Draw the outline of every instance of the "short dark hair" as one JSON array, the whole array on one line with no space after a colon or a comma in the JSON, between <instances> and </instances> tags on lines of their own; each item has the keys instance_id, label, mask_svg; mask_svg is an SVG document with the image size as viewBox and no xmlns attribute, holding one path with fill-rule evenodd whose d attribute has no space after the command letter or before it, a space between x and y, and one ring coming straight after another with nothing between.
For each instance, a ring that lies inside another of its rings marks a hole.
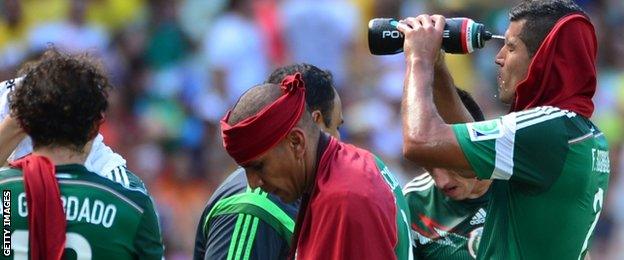
<instances>
[{"instance_id":1,"label":"short dark hair","mask_svg":"<svg viewBox=\"0 0 624 260\"><path fill-rule=\"evenodd\" d=\"M302 74L302 78L306 85L306 103L309 111L319 110L323 116L325 125L329 126L331 119L331 113L334 107L335 92L332 73L326 70L323 70L313 65L302 63L285 66L277 69L268 78L267 83L280 84L284 77L298 72Z\"/></svg>"},{"instance_id":2,"label":"short dark hair","mask_svg":"<svg viewBox=\"0 0 624 260\"><path fill-rule=\"evenodd\" d=\"M475 121L481 121L485 120L484 116L482 111L478 105L469 93L461 89L457 88L456 89L456 90L462 102Z\"/></svg>"},{"instance_id":3,"label":"short dark hair","mask_svg":"<svg viewBox=\"0 0 624 260\"><path fill-rule=\"evenodd\" d=\"M34 147L49 146L62 146L77 151L82 151L84 145L96 135L104 113L108 105L106 92L110 87L107 77L103 73L99 65L88 55L73 55L63 54L54 49L48 49L39 60L25 65L20 71L20 75L25 75L21 85L11 92L9 102L11 114L18 122L25 132L32 138Z\"/></svg>"},{"instance_id":4,"label":"short dark hair","mask_svg":"<svg viewBox=\"0 0 624 260\"><path fill-rule=\"evenodd\" d=\"M577 13L587 16L579 6L571 0L524 0L510 10L509 15L510 21L514 21L525 20L525 23L520 33L519 38L524 42L528 49L529 57L533 57L541 45L543 41L559 19L570 14Z\"/></svg>"}]
</instances>

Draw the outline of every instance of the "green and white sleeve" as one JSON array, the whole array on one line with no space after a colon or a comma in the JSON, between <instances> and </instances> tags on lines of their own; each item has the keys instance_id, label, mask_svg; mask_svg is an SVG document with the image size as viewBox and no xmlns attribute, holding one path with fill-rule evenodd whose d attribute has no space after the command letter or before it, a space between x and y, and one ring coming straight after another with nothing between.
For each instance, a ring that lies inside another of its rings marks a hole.
<instances>
[{"instance_id":1,"label":"green and white sleeve","mask_svg":"<svg viewBox=\"0 0 624 260\"><path fill-rule=\"evenodd\" d=\"M571 112L552 107L540 107L530 110L509 114L499 118L486 121L463 124L457 124L452 126L456 137L464 155L479 178L484 179L513 180L541 186L550 184L560 173L565 162L565 157L568 150L568 136L565 119L576 115Z\"/></svg>"}]
</instances>

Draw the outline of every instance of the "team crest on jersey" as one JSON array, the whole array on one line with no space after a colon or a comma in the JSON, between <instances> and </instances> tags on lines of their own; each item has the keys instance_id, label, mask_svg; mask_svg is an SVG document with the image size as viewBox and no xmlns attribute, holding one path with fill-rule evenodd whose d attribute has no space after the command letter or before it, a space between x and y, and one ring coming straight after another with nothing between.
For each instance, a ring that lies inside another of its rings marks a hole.
<instances>
[{"instance_id":1,"label":"team crest on jersey","mask_svg":"<svg viewBox=\"0 0 624 260\"><path fill-rule=\"evenodd\" d=\"M477 250L479 246L483 231L483 227L480 227L475 229L470 232L468 238L469 236L468 245L467 243L469 253L472 257L472 258L476 259L477 254Z\"/></svg>"},{"instance_id":2,"label":"team crest on jersey","mask_svg":"<svg viewBox=\"0 0 624 260\"><path fill-rule=\"evenodd\" d=\"M466 124L470 137L472 141L479 141L495 139L500 137L503 135L502 128L502 123L500 119L496 119L492 120L478 122L475 122Z\"/></svg>"}]
</instances>

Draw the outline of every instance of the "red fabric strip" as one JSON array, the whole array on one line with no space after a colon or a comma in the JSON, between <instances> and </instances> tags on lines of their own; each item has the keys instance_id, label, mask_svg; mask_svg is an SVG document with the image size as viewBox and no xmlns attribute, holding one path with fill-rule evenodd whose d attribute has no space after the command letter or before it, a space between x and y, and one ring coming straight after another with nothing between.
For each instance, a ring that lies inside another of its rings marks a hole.
<instances>
[{"instance_id":1,"label":"red fabric strip","mask_svg":"<svg viewBox=\"0 0 624 260\"><path fill-rule=\"evenodd\" d=\"M229 155L239 164L243 164L261 155L273 147L286 136L299 120L305 109L305 86L300 73L287 76L280 85L283 95L254 115L243 120L231 127L227 122L230 116L231 112L230 110L221 121L221 128L224 146Z\"/></svg>"},{"instance_id":2,"label":"red fabric strip","mask_svg":"<svg viewBox=\"0 0 624 260\"><path fill-rule=\"evenodd\" d=\"M31 154L11 163L11 166L22 169L24 178L25 191L27 200L29 235L29 250L31 259L61 259L64 251L66 238L66 224L65 215L60 197L60 190L55 175L55 168L51 161L45 157Z\"/></svg>"},{"instance_id":3,"label":"red fabric strip","mask_svg":"<svg viewBox=\"0 0 624 260\"><path fill-rule=\"evenodd\" d=\"M596 69L597 41L593 25L584 15L574 14L562 18L555 25L542 44L533 58L526 77L516 88L516 97L511 109L512 112L539 106L553 106L575 112L587 118L591 117L594 109L592 98L596 89Z\"/></svg>"}]
</instances>

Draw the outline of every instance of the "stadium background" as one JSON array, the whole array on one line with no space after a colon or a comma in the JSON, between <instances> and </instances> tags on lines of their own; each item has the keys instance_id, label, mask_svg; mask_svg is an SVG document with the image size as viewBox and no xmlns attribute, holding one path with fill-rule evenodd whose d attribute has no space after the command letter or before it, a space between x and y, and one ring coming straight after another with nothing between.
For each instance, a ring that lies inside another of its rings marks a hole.
<instances>
[{"instance_id":1,"label":"stadium background","mask_svg":"<svg viewBox=\"0 0 624 260\"><path fill-rule=\"evenodd\" d=\"M402 160L399 109L404 68L402 55L375 57L367 53L366 26L371 17L400 17L434 12L448 16L466 16L485 24L491 31L503 34L507 24L507 10L517 1L505 0L271 0L240 1L242 9L229 9L229 0L4 0L0 7L0 81L16 77L16 70L24 61L34 57L52 43L59 49L77 53L88 52L101 58L116 89L110 95L111 105L102 129L106 143L126 158L130 169L143 178L156 203L161 222L167 259L187 259L191 257L196 225L205 203L214 189L235 166L223 151L218 134L218 120L244 88L264 81L274 67L295 62L307 62L332 71L343 103L345 124L341 130L344 140L370 149L381 156L404 182L421 172L418 167ZM611 146L612 177L606 206L596 230L591 259L624 259L624 188L624 180L618 175L624 168L622 147L624 137L624 0L577 0L590 15L596 27L599 44L598 91L594 99L596 108L593 118L606 134ZM490 119L507 111L496 98L496 67L493 61L501 42L490 41L485 48L470 55L447 55L447 61L458 85L472 93Z\"/></svg>"}]
</instances>

